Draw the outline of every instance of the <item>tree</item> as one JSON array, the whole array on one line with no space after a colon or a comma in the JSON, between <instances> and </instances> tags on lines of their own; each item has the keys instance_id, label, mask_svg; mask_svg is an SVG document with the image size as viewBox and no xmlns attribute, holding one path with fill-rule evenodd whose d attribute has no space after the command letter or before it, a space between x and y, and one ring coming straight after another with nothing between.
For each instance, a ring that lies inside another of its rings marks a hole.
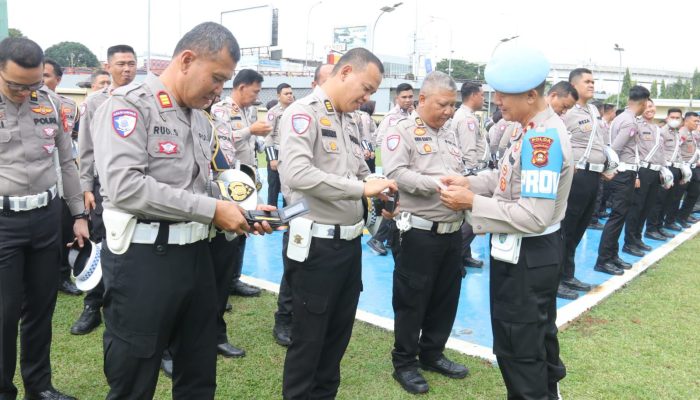
<instances>
[{"instance_id":1,"label":"tree","mask_svg":"<svg viewBox=\"0 0 700 400\"><path fill-rule=\"evenodd\" d=\"M652 85L650 90L650 94L651 98L655 98L654 99L659 97L658 88L658 82L655 80L653 80Z\"/></svg>"},{"instance_id":2,"label":"tree","mask_svg":"<svg viewBox=\"0 0 700 400\"><path fill-rule=\"evenodd\" d=\"M471 63L465 60L453 59L451 64L452 68L451 76L456 80L484 80L483 70L485 66L481 64ZM448 70L450 63L448 59L443 59L437 63L436 70L449 74Z\"/></svg>"},{"instance_id":3,"label":"tree","mask_svg":"<svg viewBox=\"0 0 700 400\"><path fill-rule=\"evenodd\" d=\"M14 28L9 28L8 31L8 36L14 38L21 38L25 37L22 32L18 29Z\"/></svg>"},{"instance_id":4,"label":"tree","mask_svg":"<svg viewBox=\"0 0 700 400\"><path fill-rule=\"evenodd\" d=\"M692 94L692 98L695 99L700 99L700 73L696 68L694 71L691 81Z\"/></svg>"},{"instance_id":5,"label":"tree","mask_svg":"<svg viewBox=\"0 0 700 400\"><path fill-rule=\"evenodd\" d=\"M660 89L659 98L668 98L667 95L667 87L665 81L666 80L662 80Z\"/></svg>"},{"instance_id":6,"label":"tree","mask_svg":"<svg viewBox=\"0 0 700 400\"><path fill-rule=\"evenodd\" d=\"M95 55L83 44L76 42L61 42L46 49L45 52L46 57L52 58L62 66L67 67L99 67L100 65Z\"/></svg>"},{"instance_id":7,"label":"tree","mask_svg":"<svg viewBox=\"0 0 700 400\"><path fill-rule=\"evenodd\" d=\"M691 83L690 80L681 80L679 77L676 82L668 85L666 89L667 98L678 99L688 99L690 96L690 87Z\"/></svg>"}]
</instances>

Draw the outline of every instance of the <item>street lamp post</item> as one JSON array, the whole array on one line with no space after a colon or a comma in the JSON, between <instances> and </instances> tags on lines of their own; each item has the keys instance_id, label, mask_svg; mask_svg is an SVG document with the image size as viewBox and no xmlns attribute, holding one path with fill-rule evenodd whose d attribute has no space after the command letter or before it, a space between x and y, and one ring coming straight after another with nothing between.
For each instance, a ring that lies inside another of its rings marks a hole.
<instances>
[{"instance_id":1,"label":"street lamp post","mask_svg":"<svg viewBox=\"0 0 700 400\"><path fill-rule=\"evenodd\" d=\"M379 20L381 16L385 13L391 12L393 11L398 7L404 3L400 2L398 3L397 3L392 6L385 6L381 8L380 9L381 13L378 16L373 26L372 35L372 44L371 51L374 52L376 27Z\"/></svg>"},{"instance_id":2,"label":"street lamp post","mask_svg":"<svg viewBox=\"0 0 700 400\"><path fill-rule=\"evenodd\" d=\"M619 62L620 76L618 84L618 94L616 104L616 109L619 109L621 92L621 87L623 78L622 63L622 52L625 50L616 43L615 45L614 43L614 50L619 52Z\"/></svg>"},{"instance_id":3,"label":"street lamp post","mask_svg":"<svg viewBox=\"0 0 700 400\"><path fill-rule=\"evenodd\" d=\"M313 4L309 9L307 16L306 32L305 49L305 53L304 68L305 70L308 64L308 54L309 38L309 34L310 18L312 10L323 2L323 0L322 0ZM312 56L313 58L313 53Z\"/></svg>"}]
</instances>

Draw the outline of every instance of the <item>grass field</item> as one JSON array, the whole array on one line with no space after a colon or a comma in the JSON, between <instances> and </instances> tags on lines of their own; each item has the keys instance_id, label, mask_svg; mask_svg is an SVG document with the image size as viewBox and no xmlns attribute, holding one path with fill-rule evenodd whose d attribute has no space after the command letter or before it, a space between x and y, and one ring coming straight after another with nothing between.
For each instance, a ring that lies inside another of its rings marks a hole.
<instances>
[{"instance_id":1,"label":"grass field","mask_svg":"<svg viewBox=\"0 0 700 400\"><path fill-rule=\"evenodd\" d=\"M700 366L698 362L700 315L700 276L697 259L700 252L700 238L695 238L682 246L627 286L582 317L560 334L562 357L570 373L561 385L562 395L567 399L700 399ZM266 293L258 299L232 298L235 313L227 315L230 336L233 343L246 349L248 354L245 358L232 360L219 358L217 399L281 399L282 366L286 352L272 340L271 330L276 303L274 294ZM54 386L81 399L103 399L108 390L102 371L102 329L82 338L68 334L70 325L82 309L82 298L59 295L54 322L54 340L52 352ZM414 397L405 393L391 378L390 352L393 341L391 333L357 321L351 342L342 364L342 380L338 399L409 399ZM505 399L505 391L498 368L481 360L448 351L448 356L469 366L472 374L464 380L452 380L433 373L425 373L431 387L430 393L420 398L451 399ZM156 399L169 399L171 382L161 374Z\"/></svg>"}]
</instances>

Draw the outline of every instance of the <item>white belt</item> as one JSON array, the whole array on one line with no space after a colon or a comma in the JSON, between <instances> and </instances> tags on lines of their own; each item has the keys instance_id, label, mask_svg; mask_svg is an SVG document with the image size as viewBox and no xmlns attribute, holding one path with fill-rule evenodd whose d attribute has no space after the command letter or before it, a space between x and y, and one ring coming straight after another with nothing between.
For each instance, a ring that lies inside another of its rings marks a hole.
<instances>
[{"instance_id":1,"label":"white belt","mask_svg":"<svg viewBox=\"0 0 700 400\"><path fill-rule=\"evenodd\" d=\"M350 241L362 235L364 227L364 221L361 221L353 225L339 225L340 232L339 233L339 239ZM311 235L314 237L324 239L333 239L335 236L336 225L330 225L314 223L312 227Z\"/></svg>"},{"instance_id":2,"label":"white belt","mask_svg":"<svg viewBox=\"0 0 700 400\"><path fill-rule=\"evenodd\" d=\"M57 186L53 185L46 191L36 195L20 196L9 196L9 210L17 212L23 211L27 211L47 206L50 200L51 200L56 196L57 190ZM0 210L3 210L5 200L5 196L0 196Z\"/></svg>"},{"instance_id":3,"label":"white belt","mask_svg":"<svg viewBox=\"0 0 700 400\"><path fill-rule=\"evenodd\" d=\"M441 222L437 223L437 226L436 233L441 234L447 234L455 232L459 230L462 226L463 220L451 222ZM431 221L411 214L410 223L411 227L423 230L433 231L433 227L436 222Z\"/></svg>"},{"instance_id":4,"label":"white belt","mask_svg":"<svg viewBox=\"0 0 700 400\"><path fill-rule=\"evenodd\" d=\"M682 162L668 162L667 165L668 166L676 168L680 168L684 165L683 164Z\"/></svg>"},{"instance_id":5,"label":"white belt","mask_svg":"<svg viewBox=\"0 0 700 400\"><path fill-rule=\"evenodd\" d=\"M589 170L589 171L602 173L605 169L605 165L603 164L587 163L584 165L576 165L576 169L585 170Z\"/></svg>"},{"instance_id":6,"label":"white belt","mask_svg":"<svg viewBox=\"0 0 700 400\"><path fill-rule=\"evenodd\" d=\"M640 165L642 168L646 168L655 171L660 171L662 167L662 165L658 164L653 164L645 162L641 162Z\"/></svg>"},{"instance_id":7,"label":"white belt","mask_svg":"<svg viewBox=\"0 0 700 400\"><path fill-rule=\"evenodd\" d=\"M557 231L560 229L560 223L557 223L547 228L544 232L536 234L535 233L529 234L523 234L523 237L532 237L548 235Z\"/></svg>"},{"instance_id":8,"label":"white belt","mask_svg":"<svg viewBox=\"0 0 700 400\"><path fill-rule=\"evenodd\" d=\"M618 170L619 172L632 171L636 171L638 170L638 166L635 164L630 164L622 162L620 162L618 166Z\"/></svg>"},{"instance_id":9,"label":"white belt","mask_svg":"<svg viewBox=\"0 0 700 400\"><path fill-rule=\"evenodd\" d=\"M169 225L168 244L177 245L184 245L194 243L209 238L210 230L211 226L195 222L184 222ZM131 243L142 244L153 244L156 240L160 225L159 221L151 223L138 223L135 228Z\"/></svg>"}]
</instances>

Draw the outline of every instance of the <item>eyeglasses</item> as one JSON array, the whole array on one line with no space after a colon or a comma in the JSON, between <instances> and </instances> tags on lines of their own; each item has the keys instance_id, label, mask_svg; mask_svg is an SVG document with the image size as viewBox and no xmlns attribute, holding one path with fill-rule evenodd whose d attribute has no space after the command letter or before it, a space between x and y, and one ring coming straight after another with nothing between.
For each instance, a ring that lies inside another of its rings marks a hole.
<instances>
[{"instance_id":1,"label":"eyeglasses","mask_svg":"<svg viewBox=\"0 0 700 400\"><path fill-rule=\"evenodd\" d=\"M44 83L43 79L36 83L28 85L22 84L17 83L9 81L0 73L0 77L8 88L12 91L20 92L23 91L35 91L43 87Z\"/></svg>"}]
</instances>

